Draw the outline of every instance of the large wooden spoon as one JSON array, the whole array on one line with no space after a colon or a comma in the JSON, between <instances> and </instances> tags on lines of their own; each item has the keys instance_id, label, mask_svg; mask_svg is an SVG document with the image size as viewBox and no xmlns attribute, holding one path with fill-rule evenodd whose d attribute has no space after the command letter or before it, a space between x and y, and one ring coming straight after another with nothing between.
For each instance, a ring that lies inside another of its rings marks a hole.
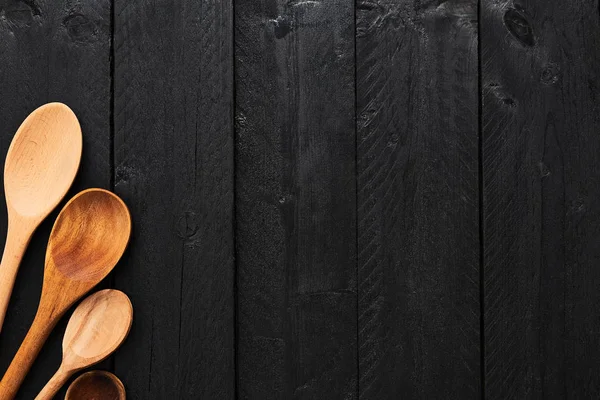
<instances>
[{"instance_id":1,"label":"large wooden spoon","mask_svg":"<svg viewBox=\"0 0 600 400\"><path fill-rule=\"evenodd\" d=\"M128 297L122 291L107 289L98 292L85 299L75 310L68 323L63 341L63 360L58 370L38 395L35 400L48 400L53 398L56 393L74 373L102 361L116 350L125 339L131 327L133 315L132 305Z\"/></svg>"},{"instance_id":2,"label":"large wooden spoon","mask_svg":"<svg viewBox=\"0 0 600 400\"><path fill-rule=\"evenodd\" d=\"M8 214L8 231L4 251L0 265L0 331L4 320L20 262L33 233L39 225L58 204L66 194L74 179L80 163L82 148L82 138L80 126L75 115L66 105L59 103L51 103L38 108L25 119L14 137L7 154L4 173L4 183Z\"/></svg>"},{"instance_id":3,"label":"large wooden spoon","mask_svg":"<svg viewBox=\"0 0 600 400\"><path fill-rule=\"evenodd\" d=\"M126 206L120 198L113 193L100 189L89 189L78 194L67 203L57 218L50 236L46 257L44 278L40 303L34 321L22 344L0 383L0 399L5 400L14 398L24 378L52 329L68 308L101 281L114 267L124 252L130 236L131 226L130 215Z\"/></svg>"}]
</instances>

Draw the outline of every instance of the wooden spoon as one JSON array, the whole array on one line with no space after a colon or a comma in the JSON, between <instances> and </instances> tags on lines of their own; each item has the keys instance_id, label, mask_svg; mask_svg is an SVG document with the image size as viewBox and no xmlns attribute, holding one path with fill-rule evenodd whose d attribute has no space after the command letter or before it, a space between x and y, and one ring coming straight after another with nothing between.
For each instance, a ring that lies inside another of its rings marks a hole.
<instances>
[{"instance_id":1,"label":"wooden spoon","mask_svg":"<svg viewBox=\"0 0 600 400\"><path fill-rule=\"evenodd\" d=\"M80 400L84 399L105 400L126 400L126 393L123 383L112 373L105 371L90 371L79 376L69 387L64 400Z\"/></svg>"},{"instance_id":2,"label":"wooden spoon","mask_svg":"<svg viewBox=\"0 0 600 400\"><path fill-rule=\"evenodd\" d=\"M97 363L103 360L115 351L123 342L130 330L133 316L133 309L129 299L122 291L107 289L98 292L85 299L75 310L68 323L63 341L63 360L58 370L38 395L35 400L45 400L52 399L55 394L74 373Z\"/></svg>"},{"instance_id":3,"label":"wooden spoon","mask_svg":"<svg viewBox=\"0 0 600 400\"><path fill-rule=\"evenodd\" d=\"M51 103L40 107L30 114L21 125L13 139L8 151L5 165L4 178L5 193L8 212L8 229L5 247L0 266L0 331L4 320L20 262L33 233L39 225L58 204L66 194L74 179L80 163L82 148L82 138L80 126L74 113L66 105L59 103Z\"/></svg>"},{"instance_id":4,"label":"wooden spoon","mask_svg":"<svg viewBox=\"0 0 600 400\"><path fill-rule=\"evenodd\" d=\"M130 236L131 226L130 215L126 206L117 195L102 189L89 189L78 194L67 203L57 218L50 236L46 256L44 278L40 302L34 321L22 344L0 383L0 399L13 399L24 378L49 334L57 322L72 305L105 277L114 267L124 252Z\"/></svg>"}]
</instances>

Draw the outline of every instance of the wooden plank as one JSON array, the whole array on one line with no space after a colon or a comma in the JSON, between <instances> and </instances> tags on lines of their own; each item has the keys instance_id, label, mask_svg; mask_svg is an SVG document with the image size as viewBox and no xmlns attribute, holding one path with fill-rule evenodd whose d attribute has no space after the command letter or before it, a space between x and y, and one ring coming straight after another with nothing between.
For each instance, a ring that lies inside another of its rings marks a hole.
<instances>
[{"instance_id":1,"label":"wooden plank","mask_svg":"<svg viewBox=\"0 0 600 400\"><path fill-rule=\"evenodd\" d=\"M528 0L516 2L482 1L482 58L484 210L485 278L485 353L486 399L531 399L600 398L600 323L596 312L600 307L599 233L600 229L600 170L597 163L600 150L600 106L597 100L600 65L600 26L598 22L598 2L589 0L571 2Z\"/></svg>"},{"instance_id":2,"label":"wooden plank","mask_svg":"<svg viewBox=\"0 0 600 400\"><path fill-rule=\"evenodd\" d=\"M235 4L236 154L236 227L238 307L238 389L240 399L336 398L357 399L355 200L354 53L354 11L352 2L343 0L324 1L238 0Z\"/></svg>"},{"instance_id":3,"label":"wooden plank","mask_svg":"<svg viewBox=\"0 0 600 400\"><path fill-rule=\"evenodd\" d=\"M82 162L78 177L67 198L83 188L92 186L110 188L110 0L52 1L0 1L0 112L0 154L4 157L14 134L25 117L38 106L51 101L60 101L69 105L78 116L82 128L84 145ZM4 372L29 328L39 301L47 239L57 213L56 211L42 225L34 236L20 268L0 340L0 371ZM65 326L70 314L55 328L20 390L19 398L33 399L59 365L61 357L61 344ZM6 212L0 213L0 235L4 237L7 225ZM5 211L5 199L1 194L0 207ZM57 397L64 398L64 389Z\"/></svg>"},{"instance_id":4,"label":"wooden plank","mask_svg":"<svg viewBox=\"0 0 600 400\"><path fill-rule=\"evenodd\" d=\"M359 383L361 399L472 399L480 397L480 341L478 185L478 103L477 2L473 0L450 2L425 2L378 0L374 1L358 0L357 5L357 71L358 177Z\"/></svg>"},{"instance_id":5,"label":"wooden plank","mask_svg":"<svg viewBox=\"0 0 600 400\"><path fill-rule=\"evenodd\" d=\"M115 286L129 293L134 306L134 323L129 339L115 358L115 371L127 385L128 397L142 399L232 399L234 395L234 345L233 174L232 3L225 0L185 1L169 0L114 0L114 47L115 189L131 207L133 220L133 237L124 265L115 276Z\"/></svg>"}]
</instances>

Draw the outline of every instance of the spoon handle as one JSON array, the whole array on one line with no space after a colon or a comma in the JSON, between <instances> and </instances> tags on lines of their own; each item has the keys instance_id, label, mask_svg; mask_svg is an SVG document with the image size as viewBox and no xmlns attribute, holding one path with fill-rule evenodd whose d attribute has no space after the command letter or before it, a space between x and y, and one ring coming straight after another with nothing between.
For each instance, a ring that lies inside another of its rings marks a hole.
<instances>
[{"instance_id":1,"label":"spoon handle","mask_svg":"<svg viewBox=\"0 0 600 400\"><path fill-rule=\"evenodd\" d=\"M61 366L40 392L35 398L35 400L51 400L70 377L73 373L70 371L63 370L62 365Z\"/></svg>"},{"instance_id":2,"label":"spoon handle","mask_svg":"<svg viewBox=\"0 0 600 400\"><path fill-rule=\"evenodd\" d=\"M19 266L27 246L34 231L28 225L16 220L14 224L9 223L5 247L0 265L0 330L1 332Z\"/></svg>"},{"instance_id":3,"label":"spoon handle","mask_svg":"<svg viewBox=\"0 0 600 400\"><path fill-rule=\"evenodd\" d=\"M38 312L24 340L12 361L0 383L0 400L10 400L15 397L24 379L31 367L51 331L54 327L58 318L48 318L43 314Z\"/></svg>"}]
</instances>

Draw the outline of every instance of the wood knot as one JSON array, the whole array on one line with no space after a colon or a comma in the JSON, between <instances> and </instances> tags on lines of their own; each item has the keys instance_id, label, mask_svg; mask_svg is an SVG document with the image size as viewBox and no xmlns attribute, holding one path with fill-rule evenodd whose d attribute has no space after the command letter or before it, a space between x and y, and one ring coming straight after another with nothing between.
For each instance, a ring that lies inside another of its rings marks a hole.
<instances>
[{"instance_id":1,"label":"wood knot","mask_svg":"<svg viewBox=\"0 0 600 400\"><path fill-rule=\"evenodd\" d=\"M64 18L63 24L69 36L73 41L81 43L89 42L93 40L97 34L95 24L91 21L85 16L78 13L74 13Z\"/></svg>"},{"instance_id":2,"label":"wood knot","mask_svg":"<svg viewBox=\"0 0 600 400\"><path fill-rule=\"evenodd\" d=\"M321 1L311 0L290 0L292 1L288 1L287 6L290 7L316 7L321 5Z\"/></svg>"},{"instance_id":3,"label":"wood knot","mask_svg":"<svg viewBox=\"0 0 600 400\"><path fill-rule=\"evenodd\" d=\"M389 138L387 145L387 147L394 149L396 148L400 139L400 135L396 133L392 133Z\"/></svg>"},{"instance_id":4,"label":"wood knot","mask_svg":"<svg viewBox=\"0 0 600 400\"><path fill-rule=\"evenodd\" d=\"M243 112L238 112L235 117L235 125L237 130L245 129L247 126L247 119Z\"/></svg>"},{"instance_id":5,"label":"wood knot","mask_svg":"<svg viewBox=\"0 0 600 400\"><path fill-rule=\"evenodd\" d=\"M191 240L197 232L199 228L199 223L198 218L195 212L191 211L185 211L179 218L177 226L178 234L182 239Z\"/></svg>"},{"instance_id":6,"label":"wood knot","mask_svg":"<svg viewBox=\"0 0 600 400\"><path fill-rule=\"evenodd\" d=\"M358 119L359 127L362 128L367 127L370 122L374 120L377 115L378 111L379 110L374 107L369 107L365 109L359 114Z\"/></svg>"},{"instance_id":7,"label":"wood knot","mask_svg":"<svg viewBox=\"0 0 600 400\"><path fill-rule=\"evenodd\" d=\"M541 161L538 163L539 173L540 171L540 176L542 179L547 177L551 175L551 173L549 169L545 163Z\"/></svg>"},{"instance_id":8,"label":"wood knot","mask_svg":"<svg viewBox=\"0 0 600 400\"><path fill-rule=\"evenodd\" d=\"M501 98L502 102L509 107L511 107L511 108L516 106L514 99L513 99L510 97L505 97Z\"/></svg>"},{"instance_id":9,"label":"wood knot","mask_svg":"<svg viewBox=\"0 0 600 400\"><path fill-rule=\"evenodd\" d=\"M271 21L273 28L274 35L277 39L281 39L288 35L293 30L293 26L292 21L288 18L284 16L278 16L277 18Z\"/></svg>"},{"instance_id":10,"label":"wood knot","mask_svg":"<svg viewBox=\"0 0 600 400\"><path fill-rule=\"evenodd\" d=\"M554 64L550 64L545 66L542 70L540 76L540 82L546 85L552 85L559 81L560 75L560 68Z\"/></svg>"},{"instance_id":11,"label":"wood knot","mask_svg":"<svg viewBox=\"0 0 600 400\"><path fill-rule=\"evenodd\" d=\"M359 11L371 11L380 9L380 7L378 4L371 1L365 0L359 0L356 5L356 9Z\"/></svg>"},{"instance_id":12,"label":"wood knot","mask_svg":"<svg viewBox=\"0 0 600 400\"><path fill-rule=\"evenodd\" d=\"M499 83L495 82L491 82L486 84L486 86L489 90L496 98L502 102L506 107L513 108L517 106L515 99L509 95Z\"/></svg>"},{"instance_id":13,"label":"wood knot","mask_svg":"<svg viewBox=\"0 0 600 400\"><path fill-rule=\"evenodd\" d=\"M0 14L12 27L19 28L25 28L31 26L36 17L40 17L41 11L33 1L22 0L18 1L9 2L5 5L0 5Z\"/></svg>"},{"instance_id":14,"label":"wood knot","mask_svg":"<svg viewBox=\"0 0 600 400\"><path fill-rule=\"evenodd\" d=\"M532 27L524 11L520 7L508 9L504 15L504 23L509 32L522 44L528 47L531 47L535 45L535 39Z\"/></svg>"},{"instance_id":15,"label":"wood knot","mask_svg":"<svg viewBox=\"0 0 600 400\"><path fill-rule=\"evenodd\" d=\"M122 165L118 166L115 170L115 185L126 183L131 179L133 175L133 171L131 167Z\"/></svg>"},{"instance_id":16,"label":"wood knot","mask_svg":"<svg viewBox=\"0 0 600 400\"><path fill-rule=\"evenodd\" d=\"M586 206L585 199L581 197L579 197L572 201L567 211L567 215L580 214L585 213L586 209Z\"/></svg>"}]
</instances>

